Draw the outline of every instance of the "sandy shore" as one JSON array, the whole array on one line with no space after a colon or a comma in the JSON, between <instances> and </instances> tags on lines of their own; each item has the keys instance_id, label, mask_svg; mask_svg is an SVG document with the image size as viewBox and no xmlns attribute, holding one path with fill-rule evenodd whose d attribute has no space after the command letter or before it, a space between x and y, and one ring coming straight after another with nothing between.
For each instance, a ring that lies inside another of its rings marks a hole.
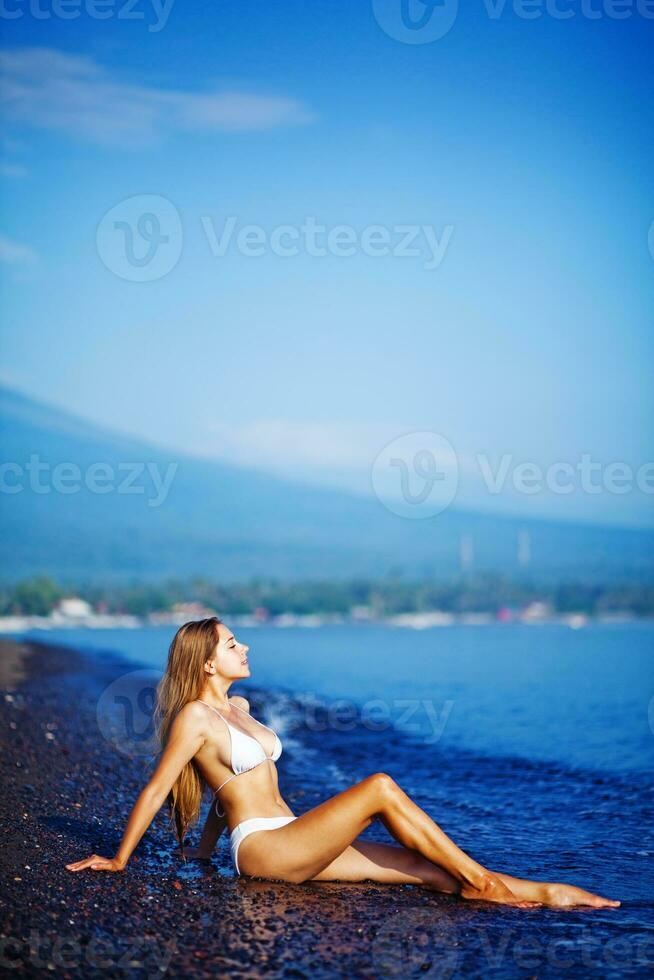
<instances>
[{"instance_id":1,"label":"sandy shore","mask_svg":"<svg viewBox=\"0 0 654 980\"><path fill-rule=\"evenodd\" d=\"M29 645L15 642L10 640L1 640L0 645L0 689L7 692L15 690L18 684L26 678L25 662L30 652Z\"/></svg>"},{"instance_id":2,"label":"sandy shore","mask_svg":"<svg viewBox=\"0 0 654 980\"><path fill-rule=\"evenodd\" d=\"M21 975L43 976L45 970L62 977L211 976L353 977L404 976L430 961L427 941L441 912L452 910L452 901L415 887L325 883L294 885L234 877L225 838L211 863L181 863L164 810L159 813L123 874L69 873L64 864L93 852L113 856L131 807L149 774L143 759L122 755L102 736L97 723L97 698L112 680L135 668L110 654L89 658L70 649L2 641L0 648L2 688L0 722L3 743L0 812L4 843L0 859L5 882L2 917L2 961L6 968L21 964ZM286 783L282 791L295 812L302 812L317 793ZM456 913L465 919L470 912L461 902ZM410 941L398 942L398 931Z\"/></svg>"}]
</instances>

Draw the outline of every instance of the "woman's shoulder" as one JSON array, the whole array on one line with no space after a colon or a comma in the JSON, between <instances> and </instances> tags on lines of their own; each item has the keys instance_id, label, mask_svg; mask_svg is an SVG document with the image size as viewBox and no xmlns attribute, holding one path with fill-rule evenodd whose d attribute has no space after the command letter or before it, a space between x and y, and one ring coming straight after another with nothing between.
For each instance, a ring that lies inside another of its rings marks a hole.
<instances>
[{"instance_id":1,"label":"woman's shoulder","mask_svg":"<svg viewBox=\"0 0 654 980\"><path fill-rule=\"evenodd\" d=\"M241 696L234 696L229 698L229 702L242 710L249 712L251 708L247 699Z\"/></svg>"},{"instance_id":2,"label":"woman's shoulder","mask_svg":"<svg viewBox=\"0 0 654 980\"><path fill-rule=\"evenodd\" d=\"M190 722L195 722L205 719L208 710L202 701L197 699L185 703L177 713L175 720L182 724L187 724Z\"/></svg>"}]
</instances>

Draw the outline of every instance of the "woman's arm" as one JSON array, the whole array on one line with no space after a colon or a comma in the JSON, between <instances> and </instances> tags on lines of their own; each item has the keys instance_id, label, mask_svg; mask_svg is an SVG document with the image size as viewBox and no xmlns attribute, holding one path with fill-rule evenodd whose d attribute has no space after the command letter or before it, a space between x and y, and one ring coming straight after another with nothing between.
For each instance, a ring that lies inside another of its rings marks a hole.
<instances>
[{"instance_id":1,"label":"woman's arm","mask_svg":"<svg viewBox=\"0 0 654 980\"><path fill-rule=\"evenodd\" d=\"M183 855L187 858L209 859L212 855L218 840L227 825L227 820L226 816L219 817L216 813L215 802L212 802L205 823L202 835L197 848L186 848Z\"/></svg>"},{"instance_id":2,"label":"woman's arm","mask_svg":"<svg viewBox=\"0 0 654 980\"><path fill-rule=\"evenodd\" d=\"M189 704L180 711L171 727L169 740L152 777L140 794L132 810L120 845L114 858L110 859L94 854L83 860L66 865L69 870L78 871L89 867L94 870L120 871L124 869L132 853L164 802L183 768L193 757L201 747L205 738L203 727L204 714L195 705Z\"/></svg>"}]
</instances>

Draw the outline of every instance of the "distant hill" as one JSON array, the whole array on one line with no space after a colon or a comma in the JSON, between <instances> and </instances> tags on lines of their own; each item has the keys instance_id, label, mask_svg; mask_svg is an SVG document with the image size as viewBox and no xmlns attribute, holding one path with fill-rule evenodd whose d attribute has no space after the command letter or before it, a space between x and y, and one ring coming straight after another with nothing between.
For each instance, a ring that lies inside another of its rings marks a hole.
<instances>
[{"instance_id":1,"label":"distant hill","mask_svg":"<svg viewBox=\"0 0 654 980\"><path fill-rule=\"evenodd\" d=\"M514 576L525 571L517 565L517 542L520 529L529 532L531 557L528 573L533 578L577 578L606 581L651 579L654 572L654 532L471 513L452 508L430 520L406 520L389 513L372 495L369 499L330 489L306 487L270 475L168 451L107 430L5 388L0 388L0 431L3 463L16 464L3 472L5 488L21 480L24 488L16 493L0 492L0 519L2 578L7 581L45 572L65 582L132 581L201 576L227 581L249 578L340 578L385 576L392 571L409 578L448 577L459 570L460 539L465 533L473 538L475 570L492 570ZM178 464L170 490L160 507L147 506L157 493L146 472L133 477L149 463L163 475L170 464ZM51 467L64 463L72 464L57 491L53 486L52 472L41 471L40 482L30 487L29 458ZM96 488L108 485L106 466L114 471L111 492L92 492L86 487L66 493L93 464L104 464L106 469L96 468Z\"/></svg>"}]
</instances>

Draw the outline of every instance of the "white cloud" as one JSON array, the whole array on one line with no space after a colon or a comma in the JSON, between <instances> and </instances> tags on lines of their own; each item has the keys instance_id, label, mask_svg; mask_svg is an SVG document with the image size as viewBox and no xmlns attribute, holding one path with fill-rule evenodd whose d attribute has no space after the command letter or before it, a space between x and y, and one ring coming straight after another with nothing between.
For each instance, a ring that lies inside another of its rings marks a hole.
<instances>
[{"instance_id":1,"label":"white cloud","mask_svg":"<svg viewBox=\"0 0 654 980\"><path fill-rule=\"evenodd\" d=\"M256 419L244 423L210 422L205 424L206 438L184 447L195 454L250 468L254 468L320 486L333 486L359 493L370 493L371 467L377 456L388 444L414 430L416 426L395 422L367 422L335 421L299 422L286 419ZM472 468L472 458L466 453L458 453L459 474L470 475Z\"/></svg>"},{"instance_id":2,"label":"white cloud","mask_svg":"<svg viewBox=\"0 0 654 980\"><path fill-rule=\"evenodd\" d=\"M301 101L289 97L234 90L216 90L189 92L132 84L117 77L89 57L72 55L46 48L24 48L0 52L0 102L7 117L16 122L58 131L93 142L135 147L145 145L173 132L193 130L214 131L253 131L309 123L315 117Z\"/></svg>"},{"instance_id":3,"label":"white cloud","mask_svg":"<svg viewBox=\"0 0 654 980\"><path fill-rule=\"evenodd\" d=\"M261 419L239 424L216 422L210 424L209 429L212 434L203 447L204 453L225 458L235 463L282 470L305 467L323 469L356 469L367 466L384 445L398 434L397 427L380 423L298 422L280 419ZM399 432L405 431L401 426Z\"/></svg>"},{"instance_id":4,"label":"white cloud","mask_svg":"<svg viewBox=\"0 0 654 980\"><path fill-rule=\"evenodd\" d=\"M37 261L38 257L37 253L31 248L16 242L0 234L0 262L12 264L17 264L26 263L31 264Z\"/></svg>"}]
</instances>

